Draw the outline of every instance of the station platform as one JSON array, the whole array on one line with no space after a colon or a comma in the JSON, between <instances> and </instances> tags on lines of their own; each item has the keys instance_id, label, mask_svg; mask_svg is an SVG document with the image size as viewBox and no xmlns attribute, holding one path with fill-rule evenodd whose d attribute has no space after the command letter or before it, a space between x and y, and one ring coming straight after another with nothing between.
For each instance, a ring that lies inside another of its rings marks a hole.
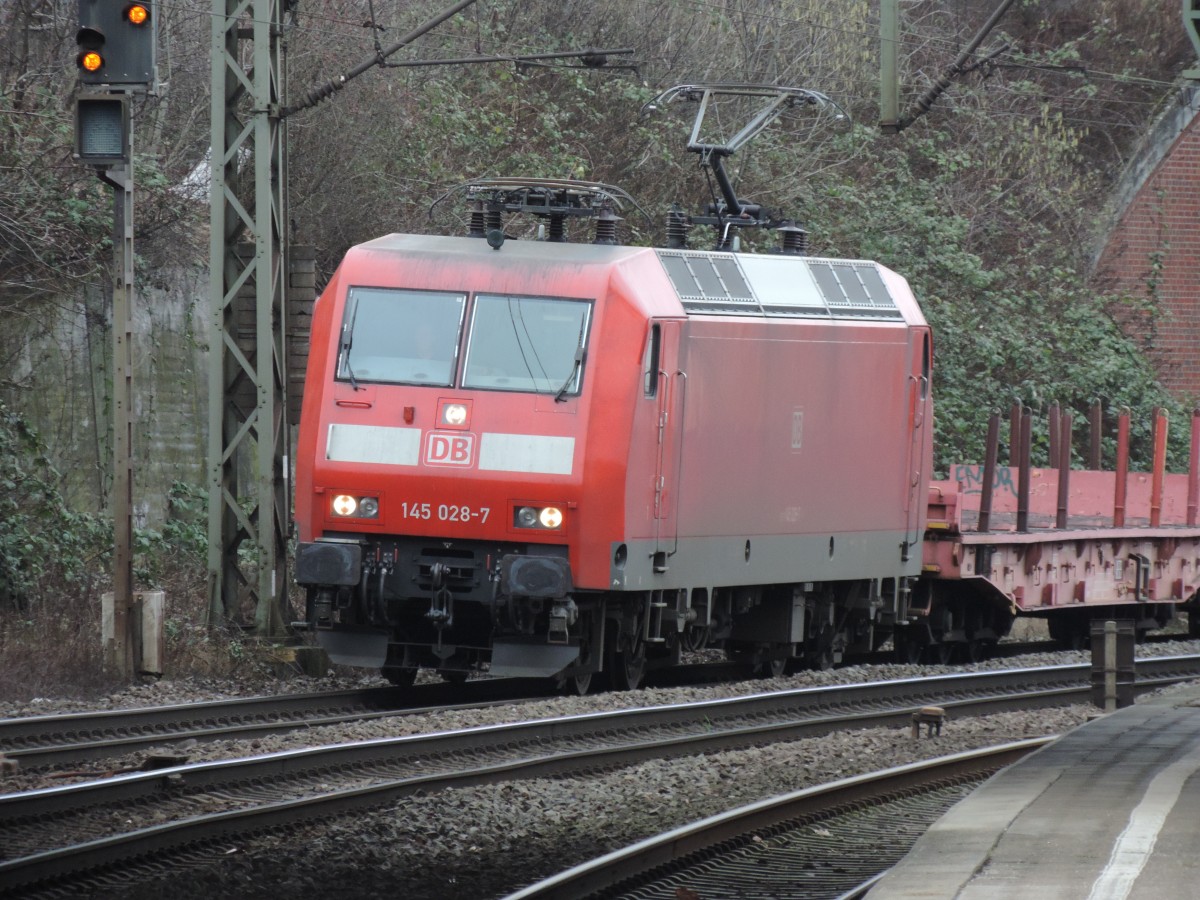
<instances>
[{"instance_id":1,"label":"station platform","mask_svg":"<svg viewBox=\"0 0 1200 900\"><path fill-rule=\"evenodd\" d=\"M1174 900L1200 896L1200 686L1194 683L1089 721L991 778L936 822L905 857L867 895L868 900L1076 900Z\"/></svg>"}]
</instances>

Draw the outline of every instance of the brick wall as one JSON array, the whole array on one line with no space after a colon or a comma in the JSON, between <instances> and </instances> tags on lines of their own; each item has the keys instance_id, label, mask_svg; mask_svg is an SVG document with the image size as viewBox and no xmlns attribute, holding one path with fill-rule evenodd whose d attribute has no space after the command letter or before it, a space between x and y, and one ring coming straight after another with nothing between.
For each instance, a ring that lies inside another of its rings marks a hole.
<instances>
[{"instance_id":1,"label":"brick wall","mask_svg":"<svg viewBox=\"0 0 1200 900\"><path fill-rule=\"evenodd\" d=\"M1142 158L1135 162L1119 203L1123 206L1099 256L1096 272L1098 286L1105 291L1120 291L1140 299L1151 301L1160 314L1155 317L1124 312L1123 324L1127 333L1139 339L1153 360L1165 385L1174 393L1185 399L1200 397L1200 119L1190 101L1170 113L1176 117L1176 125L1151 137Z\"/></svg>"}]
</instances>

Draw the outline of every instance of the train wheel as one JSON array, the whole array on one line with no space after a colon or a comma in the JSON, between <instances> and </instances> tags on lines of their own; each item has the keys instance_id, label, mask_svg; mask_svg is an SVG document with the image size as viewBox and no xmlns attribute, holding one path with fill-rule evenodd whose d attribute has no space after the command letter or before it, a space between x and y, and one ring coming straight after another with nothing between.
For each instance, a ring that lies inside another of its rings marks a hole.
<instances>
[{"instance_id":1,"label":"train wheel","mask_svg":"<svg viewBox=\"0 0 1200 900\"><path fill-rule=\"evenodd\" d=\"M584 696L589 692L592 681L593 671L588 671L583 673L569 675L561 674L557 677L557 691L576 696ZM578 666L590 668L592 664L592 656L590 640L581 640Z\"/></svg>"},{"instance_id":2,"label":"train wheel","mask_svg":"<svg viewBox=\"0 0 1200 900\"><path fill-rule=\"evenodd\" d=\"M620 640L620 649L612 654L610 671L614 690L634 690L639 686L644 675L646 659L644 643L639 638L627 637Z\"/></svg>"},{"instance_id":3,"label":"train wheel","mask_svg":"<svg viewBox=\"0 0 1200 900\"><path fill-rule=\"evenodd\" d=\"M787 669L792 645L773 643L759 647L752 656L754 674L764 678L774 678L783 676Z\"/></svg>"},{"instance_id":4,"label":"train wheel","mask_svg":"<svg viewBox=\"0 0 1200 900\"><path fill-rule=\"evenodd\" d=\"M381 669L382 676L393 685L400 687L410 687L414 684L418 671L418 667L386 667Z\"/></svg>"},{"instance_id":5,"label":"train wheel","mask_svg":"<svg viewBox=\"0 0 1200 900\"><path fill-rule=\"evenodd\" d=\"M896 662L900 664L918 664L921 660L924 648L920 641L914 638L897 635L895 639L894 656Z\"/></svg>"},{"instance_id":6,"label":"train wheel","mask_svg":"<svg viewBox=\"0 0 1200 900\"><path fill-rule=\"evenodd\" d=\"M461 685L467 681L469 673L465 670L441 669L437 673L444 681L456 685Z\"/></svg>"},{"instance_id":7,"label":"train wheel","mask_svg":"<svg viewBox=\"0 0 1200 900\"><path fill-rule=\"evenodd\" d=\"M763 662L759 671L763 677L772 678L782 677L787 667L787 658L773 658Z\"/></svg>"},{"instance_id":8,"label":"train wheel","mask_svg":"<svg viewBox=\"0 0 1200 900\"><path fill-rule=\"evenodd\" d=\"M995 641L974 639L967 642L965 649L966 657L969 662L979 662L990 658L994 655L995 649Z\"/></svg>"},{"instance_id":9,"label":"train wheel","mask_svg":"<svg viewBox=\"0 0 1200 900\"><path fill-rule=\"evenodd\" d=\"M819 671L827 671L834 668L834 656L832 647L809 651L804 658L805 663L808 668Z\"/></svg>"},{"instance_id":10,"label":"train wheel","mask_svg":"<svg viewBox=\"0 0 1200 900\"><path fill-rule=\"evenodd\" d=\"M946 665L951 662L955 654L956 644L947 642L941 642L927 646L927 651L930 656L930 662L937 664Z\"/></svg>"},{"instance_id":11,"label":"train wheel","mask_svg":"<svg viewBox=\"0 0 1200 900\"><path fill-rule=\"evenodd\" d=\"M689 652L696 652L705 649L708 644L710 636L710 630L708 626L700 626L690 625L685 629L682 639L682 650Z\"/></svg>"},{"instance_id":12,"label":"train wheel","mask_svg":"<svg viewBox=\"0 0 1200 900\"><path fill-rule=\"evenodd\" d=\"M579 696L585 696L590 690L593 673L590 672L582 674L569 676L558 676L557 685L559 691L568 695Z\"/></svg>"}]
</instances>

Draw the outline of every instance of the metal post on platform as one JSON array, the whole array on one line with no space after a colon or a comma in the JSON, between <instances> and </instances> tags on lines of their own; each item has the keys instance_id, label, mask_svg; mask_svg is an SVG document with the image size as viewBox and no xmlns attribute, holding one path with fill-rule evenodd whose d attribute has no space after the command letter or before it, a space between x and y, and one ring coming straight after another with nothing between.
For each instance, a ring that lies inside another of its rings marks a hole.
<instances>
[{"instance_id":1,"label":"metal post on platform","mask_svg":"<svg viewBox=\"0 0 1200 900\"><path fill-rule=\"evenodd\" d=\"M1092 657L1092 703L1107 712L1131 705L1134 699L1135 665L1134 656L1135 638L1135 624L1132 620L1106 621L1096 620L1091 623Z\"/></svg>"},{"instance_id":2,"label":"metal post on platform","mask_svg":"<svg viewBox=\"0 0 1200 900\"><path fill-rule=\"evenodd\" d=\"M1117 645L1116 622L1107 620L1104 624L1103 655L1104 687L1104 702L1102 708L1106 711L1114 711L1117 707L1117 668L1116 663Z\"/></svg>"}]
</instances>

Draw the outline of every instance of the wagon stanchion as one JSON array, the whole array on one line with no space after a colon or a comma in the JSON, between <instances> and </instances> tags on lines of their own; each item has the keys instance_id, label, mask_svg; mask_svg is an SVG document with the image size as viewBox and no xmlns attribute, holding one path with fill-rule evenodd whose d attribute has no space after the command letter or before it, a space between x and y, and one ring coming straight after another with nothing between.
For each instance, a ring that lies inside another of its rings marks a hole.
<instances>
[{"instance_id":1,"label":"wagon stanchion","mask_svg":"<svg viewBox=\"0 0 1200 900\"><path fill-rule=\"evenodd\" d=\"M1017 505L1017 531L1022 533L1029 532L1029 507L1031 484L1031 438L1032 412L1028 409L1024 409L1021 416L1020 425L1018 490Z\"/></svg>"},{"instance_id":2,"label":"wagon stanchion","mask_svg":"<svg viewBox=\"0 0 1200 900\"><path fill-rule=\"evenodd\" d=\"M1188 470L1187 495L1187 519L1186 524L1190 527L1197 525L1197 509L1200 504L1200 462L1200 408L1193 408L1191 422L1190 447Z\"/></svg>"},{"instance_id":3,"label":"wagon stanchion","mask_svg":"<svg viewBox=\"0 0 1200 900\"><path fill-rule=\"evenodd\" d=\"M1114 527L1124 527L1125 520L1127 483L1129 464L1130 414L1128 407L1122 407L1119 417L1118 424L1117 458L1116 463L1116 476L1114 488L1114 512L1113 521Z\"/></svg>"},{"instance_id":4,"label":"wagon stanchion","mask_svg":"<svg viewBox=\"0 0 1200 900\"><path fill-rule=\"evenodd\" d=\"M1158 421L1163 408L1157 405L1152 407L1150 419L1151 441L1150 459L1152 468L1154 459L1156 458L1158 450Z\"/></svg>"},{"instance_id":5,"label":"wagon stanchion","mask_svg":"<svg viewBox=\"0 0 1200 900\"><path fill-rule=\"evenodd\" d=\"M992 509L998 450L1000 419L1000 412L994 409L989 419L985 453L985 458L979 516L977 524L977 531L986 533L990 528L990 518Z\"/></svg>"},{"instance_id":6,"label":"wagon stanchion","mask_svg":"<svg viewBox=\"0 0 1200 900\"><path fill-rule=\"evenodd\" d=\"M1023 412L1023 404L1019 401L1012 405L1010 416L1010 430L1009 465L1013 468L1018 468L1020 464L1021 428L1021 423Z\"/></svg>"},{"instance_id":7,"label":"wagon stanchion","mask_svg":"<svg viewBox=\"0 0 1200 900\"><path fill-rule=\"evenodd\" d=\"M1169 416L1166 410L1156 407L1154 421L1154 446L1150 512L1150 527L1159 527L1161 521Z\"/></svg>"},{"instance_id":8,"label":"wagon stanchion","mask_svg":"<svg viewBox=\"0 0 1200 900\"><path fill-rule=\"evenodd\" d=\"M1101 400L1094 400L1091 406L1089 421L1090 428L1089 433L1090 440L1089 447L1089 469L1096 471L1102 469L1102 445L1103 411Z\"/></svg>"},{"instance_id":9,"label":"wagon stanchion","mask_svg":"<svg viewBox=\"0 0 1200 900\"><path fill-rule=\"evenodd\" d=\"M1067 412L1062 415L1060 422L1061 437L1058 443L1059 457L1056 463L1058 470L1058 490L1056 527L1063 530L1068 526L1069 512L1069 490L1072 447L1072 415Z\"/></svg>"},{"instance_id":10,"label":"wagon stanchion","mask_svg":"<svg viewBox=\"0 0 1200 900\"><path fill-rule=\"evenodd\" d=\"M1058 468L1060 464L1060 453L1061 409L1058 401L1052 401L1049 406L1048 415L1049 445L1048 454L1049 452L1048 468Z\"/></svg>"}]
</instances>

